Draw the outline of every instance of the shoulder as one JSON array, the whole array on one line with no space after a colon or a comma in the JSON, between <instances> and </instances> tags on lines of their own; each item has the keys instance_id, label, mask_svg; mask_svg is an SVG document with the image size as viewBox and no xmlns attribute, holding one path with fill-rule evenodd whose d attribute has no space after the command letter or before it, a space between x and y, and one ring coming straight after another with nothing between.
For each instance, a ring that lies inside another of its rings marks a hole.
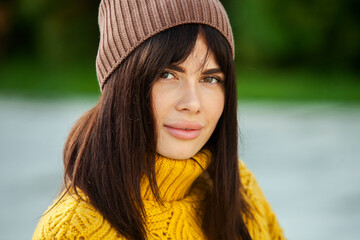
<instances>
[{"instance_id":1,"label":"shoulder","mask_svg":"<svg viewBox=\"0 0 360 240\"><path fill-rule=\"evenodd\" d=\"M245 164L242 160L239 160L239 169L241 182L243 186L247 196L252 197L250 196L254 196L263 197L261 190L256 179L254 175L251 170L247 168Z\"/></svg>"},{"instance_id":2,"label":"shoulder","mask_svg":"<svg viewBox=\"0 0 360 240\"><path fill-rule=\"evenodd\" d=\"M282 229L270 205L262 191L254 175L246 166L244 162L240 160L239 164L240 178L244 189L246 201L249 203L253 217L252 222L249 218L248 224L248 228L253 239L263 239L261 236L267 235L270 239L285 239Z\"/></svg>"},{"instance_id":3,"label":"shoulder","mask_svg":"<svg viewBox=\"0 0 360 240\"><path fill-rule=\"evenodd\" d=\"M121 239L116 230L112 228L110 223L104 219L100 212L95 209L86 198L81 198L74 194L67 193L64 195L62 194L60 198L54 201L54 203L43 215L38 224L33 236L33 240L44 239L81 239L85 240L98 239Z\"/></svg>"},{"instance_id":4,"label":"shoulder","mask_svg":"<svg viewBox=\"0 0 360 240\"><path fill-rule=\"evenodd\" d=\"M252 208L252 213L257 212L255 213L262 215L263 217L267 217L265 215L268 209L269 205L266 200L264 195L254 175L246 166L244 162L240 160L239 164L240 178L244 191L246 199Z\"/></svg>"}]
</instances>

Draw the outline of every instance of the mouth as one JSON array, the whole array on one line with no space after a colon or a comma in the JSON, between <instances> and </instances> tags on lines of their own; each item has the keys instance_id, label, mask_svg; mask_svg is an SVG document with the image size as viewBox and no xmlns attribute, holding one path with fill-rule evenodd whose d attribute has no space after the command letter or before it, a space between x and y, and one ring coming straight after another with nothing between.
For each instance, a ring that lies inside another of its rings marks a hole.
<instances>
[{"instance_id":1,"label":"mouth","mask_svg":"<svg viewBox=\"0 0 360 240\"><path fill-rule=\"evenodd\" d=\"M184 140L191 140L197 138L200 134L203 127L199 124L195 123L176 123L174 124L164 125L165 130L166 129L169 134L176 138Z\"/></svg>"}]
</instances>

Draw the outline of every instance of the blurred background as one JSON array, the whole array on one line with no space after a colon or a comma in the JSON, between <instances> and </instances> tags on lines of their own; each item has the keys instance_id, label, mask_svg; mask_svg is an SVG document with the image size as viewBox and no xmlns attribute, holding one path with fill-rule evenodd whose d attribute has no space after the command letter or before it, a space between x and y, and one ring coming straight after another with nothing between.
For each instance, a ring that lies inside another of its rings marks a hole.
<instances>
[{"instance_id":1,"label":"blurred background","mask_svg":"<svg viewBox=\"0 0 360 240\"><path fill-rule=\"evenodd\" d=\"M360 97L359 63L360 59L360 28L359 1L351 0L342 1L336 0L293 1L277 0L270 1L260 0L224 0L223 2L228 12L234 32L236 45L236 60L239 83L239 97L247 99L334 100L359 101ZM25 0L0 0L0 92L6 94L45 96L66 96L70 94L99 94L94 66L99 38L97 19L98 1L75 0L71 1Z\"/></svg>"},{"instance_id":2,"label":"blurred background","mask_svg":"<svg viewBox=\"0 0 360 240\"><path fill-rule=\"evenodd\" d=\"M239 120L241 133L240 156L254 173L277 214L286 234L289 239L360 239L360 230L357 225L360 220L360 157L360 2L353 0L315 0L311 1L295 0L290 1L280 0L222 0L229 15L235 37L239 106ZM97 19L99 1L71 0L58 1L40 0L0 0L0 216L0 239L30 239L39 217L50 203L58 191L62 176L62 166L61 151L68 132L78 117L96 103L100 94L95 71L95 60L99 39Z\"/></svg>"}]
</instances>

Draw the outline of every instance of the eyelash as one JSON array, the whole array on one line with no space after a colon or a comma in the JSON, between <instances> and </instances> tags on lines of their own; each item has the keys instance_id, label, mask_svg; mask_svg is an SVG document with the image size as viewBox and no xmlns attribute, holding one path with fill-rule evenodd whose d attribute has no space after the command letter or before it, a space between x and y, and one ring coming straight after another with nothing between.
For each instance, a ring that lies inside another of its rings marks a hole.
<instances>
[{"instance_id":1,"label":"eyelash","mask_svg":"<svg viewBox=\"0 0 360 240\"><path fill-rule=\"evenodd\" d=\"M214 79L218 82L216 83L222 83L223 82L220 78L213 76L206 76L202 78L202 81L209 78ZM212 84L212 83L205 82L205 83Z\"/></svg>"},{"instance_id":2,"label":"eyelash","mask_svg":"<svg viewBox=\"0 0 360 240\"><path fill-rule=\"evenodd\" d=\"M205 79L212 78L210 79L214 79L218 82L216 83L222 83L223 81L222 79L216 76L205 76L201 79L202 81L202 82L206 83L207 84L215 84L213 83L204 82L203 80ZM174 76L175 78L175 74L172 73L168 71L164 71L160 76L160 78L165 79L167 79L167 77L163 77L164 74L168 74Z\"/></svg>"}]
</instances>

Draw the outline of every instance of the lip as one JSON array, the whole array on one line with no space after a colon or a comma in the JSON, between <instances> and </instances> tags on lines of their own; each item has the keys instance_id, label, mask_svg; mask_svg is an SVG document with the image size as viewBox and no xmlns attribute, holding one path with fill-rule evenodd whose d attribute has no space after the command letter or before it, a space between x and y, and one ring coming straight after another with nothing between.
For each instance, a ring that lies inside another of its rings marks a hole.
<instances>
[{"instance_id":1,"label":"lip","mask_svg":"<svg viewBox=\"0 0 360 240\"><path fill-rule=\"evenodd\" d=\"M174 137L180 139L187 140L191 140L197 138L200 134L203 127L201 124L194 122L175 122L177 123L165 124L164 127L167 131L169 133Z\"/></svg>"}]
</instances>

